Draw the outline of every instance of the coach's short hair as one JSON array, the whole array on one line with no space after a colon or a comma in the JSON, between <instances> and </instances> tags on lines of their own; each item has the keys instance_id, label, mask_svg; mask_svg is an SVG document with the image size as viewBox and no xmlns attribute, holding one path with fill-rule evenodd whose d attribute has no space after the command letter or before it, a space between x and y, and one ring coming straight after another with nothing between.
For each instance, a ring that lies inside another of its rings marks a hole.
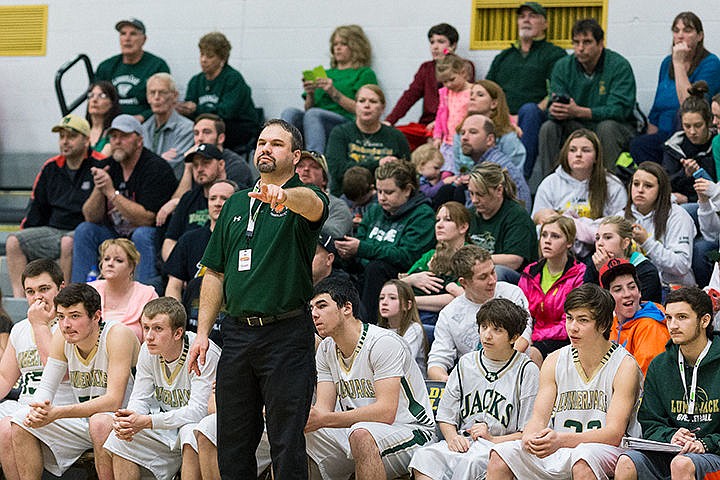
<instances>
[{"instance_id":1,"label":"coach's short hair","mask_svg":"<svg viewBox=\"0 0 720 480\"><path fill-rule=\"evenodd\" d=\"M154 319L157 315L162 314L167 315L170 321L170 326L173 331L179 328L186 328L187 315L184 307L178 300L172 297L160 297L150 301L143 307L142 315L150 320Z\"/></svg>"},{"instance_id":2,"label":"coach's short hair","mask_svg":"<svg viewBox=\"0 0 720 480\"><path fill-rule=\"evenodd\" d=\"M574 289L568 294L564 304L564 311L566 314L571 310L582 308L588 309L596 323L596 329L602 333L605 339L609 339L610 331L612 327L615 305L614 299L608 290L606 290L597 285L588 283Z\"/></svg>"},{"instance_id":3,"label":"coach's short hair","mask_svg":"<svg viewBox=\"0 0 720 480\"><path fill-rule=\"evenodd\" d=\"M284 120L278 118L274 118L266 121L263 126L261 130L274 125L278 126L291 135L291 150L294 151L303 149L303 137L300 131L295 126L288 122Z\"/></svg>"}]
</instances>

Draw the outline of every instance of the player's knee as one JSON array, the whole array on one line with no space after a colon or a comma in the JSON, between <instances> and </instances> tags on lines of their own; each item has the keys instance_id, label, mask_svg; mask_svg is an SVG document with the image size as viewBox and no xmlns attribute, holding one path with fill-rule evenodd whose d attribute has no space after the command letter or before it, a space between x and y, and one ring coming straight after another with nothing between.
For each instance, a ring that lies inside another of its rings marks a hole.
<instances>
[{"instance_id":1,"label":"player's knee","mask_svg":"<svg viewBox=\"0 0 720 480\"><path fill-rule=\"evenodd\" d=\"M104 413L96 413L89 418L89 432L94 445L97 446L102 446L110 433L112 429L113 421L113 417Z\"/></svg>"},{"instance_id":2,"label":"player's knee","mask_svg":"<svg viewBox=\"0 0 720 480\"><path fill-rule=\"evenodd\" d=\"M509 473L509 468L502 458L495 450L490 452L488 464L487 469L487 474L488 478L492 478L492 475L500 475Z\"/></svg>"},{"instance_id":3,"label":"player's knee","mask_svg":"<svg viewBox=\"0 0 720 480\"><path fill-rule=\"evenodd\" d=\"M576 480L595 480L597 478L587 462L581 459L574 464L572 468L572 478Z\"/></svg>"},{"instance_id":4,"label":"player's knee","mask_svg":"<svg viewBox=\"0 0 720 480\"><path fill-rule=\"evenodd\" d=\"M15 448L19 447L24 448L27 444L31 443L34 438L31 434L19 425L11 422L11 431L12 443Z\"/></svg>"},{"instance_id":5,"label":"player's knee","mask_svg":"<svg viewBox=\"0 0 720 480\"><path fill-rule=\"evenodd\" d=\"M216 447L210 439L203 434L199 432L195 432L196 437L198 446L198 453L202 453L204 454L212 452L216 450Z\"/></svg>"},{"instance_id":6,"label":"player's knee","mask_svg":"<svg viewBox=\"0 0 720 480\"><path fill-rule=\"evenodd\" d=\"M181 451L182 453L183 458L193 456L197 457L197 452L188 444L184 444Z\"/></svg>"},{"instance_id":7,"label":"player's knee","mask_svg":"<svg viewBox=\"0 0 720 480\"><path fill-rule=\"evenodd\" d=\"M350 447L352 452L355 457L367 455L371 453L378 452L378 447L373 437L368 430L361 428L356 430L355 430L350 434L349 441Z\"/></svg>"},{"instance_id":8,"label":"player's knee","mask_svg":"<svg viewBox=\"0 0 720 480\"><path fill-rule=\"evenodd\" d=\"M9 255L22 255L22 249L21 251L19 240L13 235L9 235L6 240L6 253Z\"/></svg>"},{"instance_id":9,"label":"player's knee","mask_svg":"<svg viewBox=\"0 0 720 480\"><path fill-rule=\"evenodd\" d=\"M71 256L73 251L73 237L67 236L62 236L61 239L60 244L61 256Z\"/></svg>"},{"instance_id":10,"label":"player's knee","mask_svg":"<svg viewBox=\"0 0 720 480\"><path fill-rule=\"evenodd\" d=\"M683 455L676 455L672 460L670 465L671 473L672 477L678 476L679 477L687 477L691 476L694 477L695 473L695 466L691 459L687 456Z\"/></svg>"},{"instance_id":11,"label":"player's knee","mask_svg":"<svg viewBox=\"0 0 720 480\"><path fill-rule=\"evenodd\" d=\"M11 426L10 417L5 417L0 420L0 446L2 446L4 450L8 448L12 448L12 441Z\"/></svg>"},{"instance_id":12,"label":"player's knee","mask_svg":"<svg viewBox=\"0 0 720 480\"><path fill-rule=\"evenodd\" d=\"M626 455L621 455L618 460L615 470L615 480L637 480L637 471L634 462Z\"/></svg>"}]
</instances>

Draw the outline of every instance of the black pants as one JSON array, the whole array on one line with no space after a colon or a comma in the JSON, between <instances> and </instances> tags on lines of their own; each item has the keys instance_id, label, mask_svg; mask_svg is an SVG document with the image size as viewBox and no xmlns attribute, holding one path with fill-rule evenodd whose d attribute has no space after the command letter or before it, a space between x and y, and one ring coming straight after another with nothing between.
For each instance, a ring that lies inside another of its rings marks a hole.
<instances>
[{"instance_id":1,"label":"black pants","mask_svg":"<svg viewBox=\"0 0 720 480\"><path fill-rule=\"evenodd\" d=\"M363 286L361 296L361 301L365 309L369 319L362 319L368 323L377 324L378 318L379 295L385 282L389 280L397 277L400 270L391 264L381 260L371 260L365 267L363 275Z\"/></svg>"},{"instance_id":2,"label":"black pants","mask_svg":"<svg viewBox=\"0 0 720 480\"><path fill-rule=\"evenodd\" d=\"M269 440L275 479L307 479L307 457L303 430L307 421L316 379L313 328L309 315L305 314L260 327L251 327L229 318L223 322L222 331L224 346L218 367L216 388L217 410L218 454L220 472L223 479L253 479L257 476L255 452L263 431L263 404L266 410L265 421Z\"/></svg>"}]
</instances>

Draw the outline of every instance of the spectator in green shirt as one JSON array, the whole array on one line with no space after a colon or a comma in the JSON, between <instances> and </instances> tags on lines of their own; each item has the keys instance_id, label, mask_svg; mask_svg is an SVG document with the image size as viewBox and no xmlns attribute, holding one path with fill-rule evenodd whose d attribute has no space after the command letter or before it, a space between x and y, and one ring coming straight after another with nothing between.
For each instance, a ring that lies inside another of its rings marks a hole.
<instances>
[{"instance_id":1,"label":"spectator in green shirt","mask_svg":"<svg viewBox=\"0 0 720 480\"><path fill-rule=\"evenodd\" d=\"M163 59L143 50L146 39L145 25L139 20L134 18L118 21L115 27L120 35L120 41L121 53L102 62L97 68L94 81L106 80L111 82L116 89L120 97L119 101L122 113L132 115L142 124L152 113L146 98L146 80L154 74L161 72L170 73L169 67Z\"/></svg>"},{"instance_id":2,"label":"spectator in green shirt","mask_svg":"<svg viewBox=\"0 0 720 480\"><path fill-rule=\"evenodd\" d=\"M303 134L307 150L324 153L328 136L333 127L353 119L355 114L355 97L361 86L368 84L377 84L376 75L370 67L371 55L371 45L361 27L357 25L346 25L336 28L330 38L331 68L326 70L327 78L318 78L312 81L303 79L304 111L294 108L289 108L283 111L281 117L298 128Z\"/></svg>"},{"instance_id":3,"label":"spectator in green shirt","mask_svg":"<svg viewBox=\"0 0 720 480\"><path fill-rule=\"evenodd\" d=\"M256 138L259 131L259 121L250 88L239 71L228 65L231 45L226 36L219 32L211 32L200 38L199 43L201 72L191 78L186 93L185 101L175 106L179 113L193 119L202 114L211 113L217 114L224 120L226 127L225 147L231 149L244 145Z\"/></svg>"}]
</instances>

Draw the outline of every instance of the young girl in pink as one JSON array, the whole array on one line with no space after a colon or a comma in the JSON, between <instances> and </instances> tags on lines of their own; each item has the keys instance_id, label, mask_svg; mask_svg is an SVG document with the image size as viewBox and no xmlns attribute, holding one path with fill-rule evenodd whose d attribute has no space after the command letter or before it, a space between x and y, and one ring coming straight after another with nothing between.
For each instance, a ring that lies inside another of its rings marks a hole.
<instances>
[{"instance_id":1,"label":"young girl in pink","mask_svg":"<svg viewBox=\"0 0 720 480\"><path fill-rule=\"evenodd\" d=\"M458 173L454 160L453 147L453 138L458 127L467 114L467 108L472 85L467 79L467 61L454 54L449 54L436 61L436 79L444 85L439 90L439 104L433 132L434 145L440 149L445 160L442 170L451 171L456 174Z\"/></svg>"}]
</instances>

